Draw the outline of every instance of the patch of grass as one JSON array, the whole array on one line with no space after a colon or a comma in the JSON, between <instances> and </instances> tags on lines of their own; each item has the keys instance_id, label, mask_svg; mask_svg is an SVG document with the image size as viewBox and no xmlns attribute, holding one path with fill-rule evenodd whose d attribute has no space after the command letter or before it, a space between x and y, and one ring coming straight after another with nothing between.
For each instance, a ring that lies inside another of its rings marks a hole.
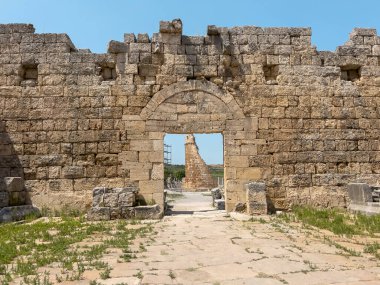
<instances>
[{"instance_id":1,"label":"patch of grass","mask_svg":"<svg viewBox=\"0 0 380 285\"><path fill-rule=\"evenodd\" d=\"M377 242L373 242L375 243L367 244L365 245L364 249L364 253L369 253L373 255L378 259L380 259L380 254L379 252L380 248L380 244Z\"/></svg>"},{"instance_id":2,"label":"patch of grass","mask_svg":"<svg viewBox=\"0 0 380 285\"><path fill-rule=\"evenodd\" d=\"M345 255L352 256L361 256L361 253L354 250L346 247L334 241L333 241L329 238L325 236L324 239L330 246L334 246L338 249L345 253Z\"/></svg>"},{"instance_id":3,"label":"patch of grass","mask_svg":"<svg viewBox=\"0 0 380 285\"><path fill-rule=\"evenodd\" d=\"M141 280L141 278L142 280L144 276L143 275L143 274L141 270L139 270L138 273L134 274L133 276L134 276Z\"/></svg>"},{"instance_id":4,"label":"patch of grass","mask_svg":"<svg viewBox=\"0 0 380 285\"><path fill-rule=\"evenodd\" d=\"M362 214L352 214L340 209L317 209L309 207L295 207L292 213L288 214L284 213L278 216L283 220L287 222L302 222L305 226L310 225L322 229L328 230L338 235L345 235L349 236L356 235L364 235L368 234L372 235L380 232L380 215L366 216Z\"/></svg>"},{"instance_id":5,"label":"patch of grass","mask_svg":"<svg viewBox=\"0 0 380 285\"><path fill-rule=\"evenodd\" d=\"M100 278L104 280L107 279L111 278L110 277L111 268L108 266L107 266L104 271L100 272Z\"/></svg>"},{"instance_id":6,"label":"patch of grass","mask_svg":"<svg viewBox=\"0 0 380 285\"><path fill-rule=\"evenodd\" d=\"M103 278L108 278L110 271L109 264L99 261L109 247L121 248L126 255L123 259L127 261L136 256L129 253L129 246L132 240L138 237L143 237L152 232L152 226L147 224L138 228L128 229L126 221L115 223L100 222L94 223L85 221L82 217L76 217L65 215L61 218L50 218L28 223L12 223L0 225L0 284L7 284L18 276L25 278L27 284L45 284L44 278L37 274L37 269L52 263L57 263L61 269L61 274L56 274L55 279L58 283L66 280L71 281L80 280L85 269L96 268L104 271L101 273ZM81 246L75 245L94 234L99 234L108 237L99 244L91 246ZM140 250L146 249L142 244Z\"/></svg>"}]
</instances>

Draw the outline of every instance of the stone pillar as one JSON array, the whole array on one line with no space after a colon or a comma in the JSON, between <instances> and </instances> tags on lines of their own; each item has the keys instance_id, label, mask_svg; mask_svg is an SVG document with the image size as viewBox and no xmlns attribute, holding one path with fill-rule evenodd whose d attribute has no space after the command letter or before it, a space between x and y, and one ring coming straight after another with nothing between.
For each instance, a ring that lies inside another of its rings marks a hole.
<instances>
[{"instance_id":1,"label":"stone pillar","mask_svg":"<svg viewBox=\"0 0 380 285\"><path fill-rule=\"evenodd\" d=\"M208 167L200 155L193 135L187 135L185 143L185 176L183 183L183 188L190 191L195 191L206 188L210 189L216 186L215 182L211 175L210 171Z\"/></svg>"}]
</instances>

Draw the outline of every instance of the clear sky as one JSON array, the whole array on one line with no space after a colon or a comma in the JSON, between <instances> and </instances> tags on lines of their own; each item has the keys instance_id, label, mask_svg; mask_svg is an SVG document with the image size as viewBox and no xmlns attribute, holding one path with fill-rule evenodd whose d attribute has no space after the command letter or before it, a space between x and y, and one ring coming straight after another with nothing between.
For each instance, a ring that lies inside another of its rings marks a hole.
<instances>
[{"instance_id":1,"label":"clear sky","mask_svg":"<svg viewBox=\"0 0 380 285\"><path fill-rule=\"evenodd\" d=\"M201 156L207 164L223 164L223 136L220 134L195 134L195 139L198 146L199 152ZM176 134L166 134L164 140L165 144L172 145L172 164L184 164L185 158L185 148L184 144L186 135Z\"/></svg>"},{"instance_id":2,"label":"clear sky","mask_svg":"<svg viewBox=\"0 0 380 285\"><path fill-rule=\"evenodd\" d=\"M95 52L101 53L106 51L107 44L111 40L123 41L123 33L147 33L151 35L158 30L160 20L171 20L175 18L181 18L184 26L184 34L191 35L206 35L207 25L230 26L250 25L267 27L274 26L312 27L312 42L317 46L318 50L333 50L348 40L348 35L354 27L372 27L380 31L380 0L317 0L313 1L301 0L165 0L65 0L58 1L47 0L0 0L0 23L33 23L37 33L67 33L77 48L88 48ZM214 148L219 137L209 138L205 140L199 138L200 149L207 163L223 163L220 157L219 161L215 161L214 154L219 148ZM183 158L183 150L174 149L174 144L180 146L179 139L174 139L172 143L174 155Z\"/></svg>"}]
</instances>

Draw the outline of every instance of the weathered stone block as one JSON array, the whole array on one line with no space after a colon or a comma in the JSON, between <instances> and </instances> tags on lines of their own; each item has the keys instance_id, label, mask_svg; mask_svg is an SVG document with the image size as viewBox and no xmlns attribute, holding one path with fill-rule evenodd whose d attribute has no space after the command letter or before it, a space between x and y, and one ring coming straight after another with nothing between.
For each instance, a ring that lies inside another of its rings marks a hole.
<instances>
[{"instance_id":1,"label":"weathered stone block","mask_svg":"<svg viewBox=\"0 0 380 285\"><path fill-rule=\"evenodd\" d=\"M128 52L128 47L125 43L112 40L111 40L108 45L108 52L111 53L124 53Z\"/></svg>"},{"instance_id":2,"label":"weathered stone block","mask_svg":"<svg viewBox=\"0 0 380 285\"><path fill-rule=\"evenodd\" d=\"M135 218L135 209L136 208L127 206L123 206L121 207L120 208L120 217L126 219L130 219Z\"/></svg>"},{"instance_id":3,"label":"weathered stone block","mask_svg":"<svg viewBox=\"0 0 380 285\"><path fill-rule=\"evenodd\" d=\"M213 201L214 207L215 205L215 200L223 198L222 197L222 196L220 188L214 188L211 190L211 194Z\"/></svg>"},{"instance_id":4,"label":"weathered stone block","mask_svg":"<svg viewBox=\"0 0 380 285\"><path fill-rule=\"evenodd\" d=\"M94 207L90 209L87 214L87 219L90 220L94 221L109 220L111 219L111 212L109 207Z\"/></svg>"},{"instance_id":5,"label":"weathered stone block","mask_svg":"<svg viewBox=\"0 0 380 285\"><path fill-rule=\"evenodd\" d=\"M118 206L121 207L131 207L134 205L135 201L135 196L136 196L134 192L123 192L119 194L118 201Z\"/></svg>"},{"instance_id":6,"label":"weathered stone block","mask_svg":"<svg viewBox=\"0 0 380 285\"><path fill-rule=\"evenodd\" d=\"M134 207L135 214L135 218L140 219L155 219L160 218L161 213L160 208L158 205L149 205L147 206L140 206Z\"/></svg>"},{"instance_id":7,"label":"weathered stone block","mask_svg":"<svg viewBox=\"0 0 380 285\"><path fill-rule=\"evenodd\" d=\"M84 170L83 166L66 166L68 167L64 167L62 171L64 179L65 178L73 179L76 178L82 178L84 175Z\"/></svg>"},{"instance_id":8,"label":"weathered stone block","mask_svg":"<svg viewBox=\"0 0 380 285\"><path fill-rule=\"evenodd\" d=\"M246 185L247 209L247 213L253 215L267 214L268 210L266 195L266 187L265 183L259 182L252 182L247 184Z\"/></svg>"},{"instance_id":9,"label":"weathered stone block","mask_svg":"<svg viewBox=\"0 0 380 285\"><path fill-rule=\"evenodd\" d=\"M368 184L364 183L351 183L347 185L348 189L348 195L351 201L351 203L358 204L364 204L368 202L372 202L372 191Z\"/></svg>"},{"instance_id":10,"label":"weathered stone block","mask_svg":"<svg viewBox=\"0 0 380 285\"><path fill-rule=\"evenodd\" d=\"M182 33L182 21L179 19L175 19L171 21L160 21L160 27L159 29L160 33Z\"/></svg>"},{"instance_id":11,"label":"weathered stone block","mask_svg":"<svg viewBox=\"0 0 380 285\"><path fill-rule=\"evenodd\" d=\"M37 217L40 216L40 211L35 207L31 205L22 205L24 206L19 206L7 207L0 209L0 223L3 222L10 222L22 220L26 218L28 216L33 215Z\"/></svg>"},{"instance_id":12,"label":"weathered stone block","mask_svg":"<svg viewBox=\"0 0 380 285\"><path fill-rule=\"evenodd\" d=\"M119 193L116 193L112 192L110 193L105 193L103 196L103 202L105 207L111 207L115 208L118 207L119 195Z\"/></svg>"},{"instance_id":13,"label":"weathered stone block","mask_svg":"<svg viewBox=\"0 0 380 285\"><path fill-rule=\"evenodd\" d=\"M214 202L216 209L221 210L225 210L225 200L223 199L216 199Z\"/></svg>"}]
</instances>

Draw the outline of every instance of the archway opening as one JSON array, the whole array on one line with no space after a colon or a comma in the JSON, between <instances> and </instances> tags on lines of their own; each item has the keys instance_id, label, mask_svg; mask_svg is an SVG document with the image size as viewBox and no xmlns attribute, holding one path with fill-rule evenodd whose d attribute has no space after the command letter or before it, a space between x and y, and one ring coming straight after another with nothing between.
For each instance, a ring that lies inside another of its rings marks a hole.
<instances>
[{"instance_id":1,"label":"archway opening","mask_svg":"<svg viewBox=\"0 0 380 285\"><path fill-rule=\"evenodd\" d=\"M166 134L164 140L164 180L166 196L167 215L184 214L191 214L195 212L207 212L216 210L213 203L213 194L218 188L222 197L224 180L224 172L223 137L221 133L212 133L210 134Z\"/></svg>"}]
</instances>

